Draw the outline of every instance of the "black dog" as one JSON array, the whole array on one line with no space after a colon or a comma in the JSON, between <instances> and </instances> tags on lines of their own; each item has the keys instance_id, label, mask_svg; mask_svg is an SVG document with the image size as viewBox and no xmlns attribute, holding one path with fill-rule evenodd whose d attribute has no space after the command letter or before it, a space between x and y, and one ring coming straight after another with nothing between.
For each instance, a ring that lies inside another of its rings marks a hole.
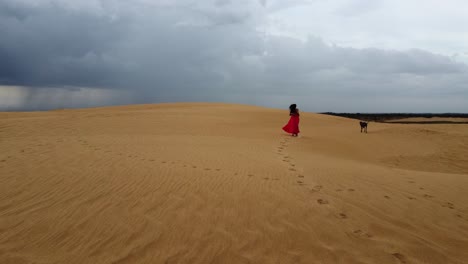
<instances>
[{"instance_id":1,"label":"black dog","mask_svg":"<svg viewBox=\"0 0 468 264\"><path fill-rule=\"evenodd\" d=\"M360 121L361 133L363 132L363 129L366 134L367 132L367 128L368 122L366 122Z\"/></svg>"}]
</instances>

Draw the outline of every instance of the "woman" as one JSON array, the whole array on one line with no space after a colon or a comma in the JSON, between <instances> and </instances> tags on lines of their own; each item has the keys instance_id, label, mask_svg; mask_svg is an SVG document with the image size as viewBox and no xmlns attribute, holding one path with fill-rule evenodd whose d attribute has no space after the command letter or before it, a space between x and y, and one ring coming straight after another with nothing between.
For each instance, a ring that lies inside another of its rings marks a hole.
<instances>
[{"instance_id":1,"label":"woman","mask_svg":"<svg viewBox=\"0 0 468 264\"><path fill-rule=\"evenodd\" d=\"M299 130L299 110L296 105L297 104L293 104L289 106L290 112L290 119L289 121L283 128L284 131L293 135L291 136L298 136Z\"/></svg>"}]
</instances>

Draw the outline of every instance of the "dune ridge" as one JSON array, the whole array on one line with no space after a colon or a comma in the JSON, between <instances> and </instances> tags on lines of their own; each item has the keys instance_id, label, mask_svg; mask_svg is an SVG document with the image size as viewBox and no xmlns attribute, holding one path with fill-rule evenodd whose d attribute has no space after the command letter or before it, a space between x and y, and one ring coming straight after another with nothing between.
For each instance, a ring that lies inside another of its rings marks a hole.
<instances>
[{"instance_id":1,"label":"dune ridge","mask_svg":"<svg viewBox=\"0 0 468 264\"><path fill-rule=\"evenodd\" d=\"M369 123L369 134L360 133L358 121L344 118L301 112L300 137L294 138L280 131L288 118L288 111L244 105L205 103L180 103L174 104L140 105L40 112L0 113L0 263L468 263L468 125L433 124L427 125Z\"/></svg>"}]
</instances>

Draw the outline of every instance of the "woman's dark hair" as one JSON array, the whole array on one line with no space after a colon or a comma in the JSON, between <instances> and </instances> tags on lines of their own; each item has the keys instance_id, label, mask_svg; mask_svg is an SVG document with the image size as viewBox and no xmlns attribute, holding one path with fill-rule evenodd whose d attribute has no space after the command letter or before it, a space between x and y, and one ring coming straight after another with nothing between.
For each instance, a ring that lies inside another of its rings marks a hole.
<instances>
[{"instance_id":1,"label":"woman's dark hair","mask_svg":"<svg viewBox=\"0 0 468 264\"><path fill-rule=\"evenodd\" d=\"M290 115L292 115L296 113L297 111L297 105L295 104L291 104L289 107L290 111Z\"/></svg>"}]
</instances>

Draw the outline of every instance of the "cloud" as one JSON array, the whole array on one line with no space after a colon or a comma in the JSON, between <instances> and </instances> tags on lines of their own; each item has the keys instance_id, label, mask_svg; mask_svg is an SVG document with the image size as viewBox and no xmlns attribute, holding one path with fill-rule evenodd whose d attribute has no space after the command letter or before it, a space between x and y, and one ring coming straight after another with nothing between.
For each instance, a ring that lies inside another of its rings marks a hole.
<instances>
[{"instance_id":1,"label":"cloud","mask_svg":"<svg viewBox=\"0 0 468 264\"><path fill-rule=\"evenodd\" d=\"M313 2L299 1L285 2L275 1L234 1L224 0L202 1L148 1L144 0L122 1L101 0L73 1L21 1L5 0L0 3L0 35L5 36L0 41L0 89L16 90L15 98L25 97L12 107L4 98L0 102L0 109L38 109L131 103L142 103L172 101L220 101L258 104L280 108L294 100L304 105L303 109L311 111L395 111L467 111L467 104L437 104L437 109L433 108L435 101L466 100L467 65L456 59L462 56L443 55L420 49L357 48L330 44L318 36L310 35L304 41L265 30L273 14L303 5L310 6ZM343 7L348 16L370 2L362 0L358 6L350 5ZM369 4L369 11L377 8Z\"/></svg>"},{"instance_id":2,"label":"cloud","mask_svg":"<svg viewBox=\"0 0 468 264\"><path fill-rule=\"evenodd\" d=\"M40 89L35 89L30 87L14 86L0 86L0 107L4 110L10 111L27 110L40 110L85 107L93 107L120 104L125 104L127 99L133 96L126 91L118 91L106 89L101 89L81 87L49 88L44 87Z\"/></svg>"},{"instance_id":3,"label":"cloud","mask_svg":"<svg viewBox=\"0 0 468 264\"><path fill-rule=\"evenodd\" d=\"M376 10L382 6L383 2L382 1L364 0L356 0L352 1L346 2L342 5L336 8L335 12L339 15L345 16L346 17L350 17L362 15Z\"/></svg>"}]
</instances>

